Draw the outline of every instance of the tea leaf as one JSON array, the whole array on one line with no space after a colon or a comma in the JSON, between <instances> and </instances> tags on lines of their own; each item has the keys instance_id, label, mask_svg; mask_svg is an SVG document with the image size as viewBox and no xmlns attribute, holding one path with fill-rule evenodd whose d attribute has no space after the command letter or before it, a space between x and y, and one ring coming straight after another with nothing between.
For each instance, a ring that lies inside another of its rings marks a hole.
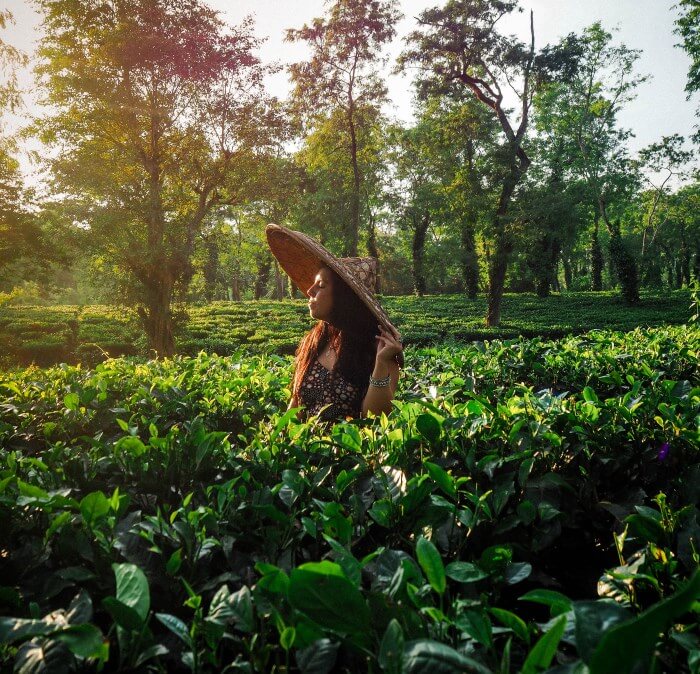
<instances>
[{"instance_id":1,"label":"tea leaf","mask_svg":"<svg viewBox=\"0 0 700 674\"><path fill-rule=\"evenodd\" d=\"M432 588L440 594L445 593L446 585L445 569L439 552L433 543L421 536L416 543L416 553L417 559L427 578Z\"/></svg>"}]
</instances>

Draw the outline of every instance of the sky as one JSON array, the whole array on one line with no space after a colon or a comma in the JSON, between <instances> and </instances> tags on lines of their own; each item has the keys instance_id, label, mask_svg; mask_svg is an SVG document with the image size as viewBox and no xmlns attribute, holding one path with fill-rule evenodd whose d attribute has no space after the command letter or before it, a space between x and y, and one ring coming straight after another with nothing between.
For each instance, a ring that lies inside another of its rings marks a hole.
<instances>
[{"instance_id":1,"label":"sky","mask_svg":"<svg viewBox=\"0 0 700 674\"><path fill-rule=\"evenodd\" d=\"M680 40L673 32L677 12L672 0L522 0L520 4L524 11L505 17L501 24L504 31L529 39L529 10L534 12L536 47L556 42L570 32L577 32L599 20L607 31L616 30L615 39L631 48L643 50L637 65L637 73L651 75L650 80L639 87L637 98L622 110L619 119L622 126L631 129L635 135L630 144L633 152L674 132L689 137L698 121L695 115L698 100L687 101L684 89L690 62L686 53L675 45ZM324 12L324 0L209 0L209 5L220 12L225 22L236 25L247 15L254 16L256 36L265 39L259 54L264 62L276 61L284 64L304 59L307 54L304 45L283 42L286 28L298 28ZM436 3L416 0L399 0L404 17L397 27L397 37L387 50L388 63L385 74L391 101L386 112L407 123L412 119L412 94L410 76L391 75L389 71L403 46L402 38L417 26L415 17L424 9ZM5 0L5 4L14 15L16 22L0 38L31 55L39 35L39 17L29 0ZM289 84L285 73L281 72L268 79L267 86L270 93L283 98L288 92ZM9 126L17 127L39 109L28 92L25 113L10 121ZM20 158L27 181L32 182L36 171L24 153ZM32 74L28 71L22 75L22 83L30 93L33 89ZM37 149L35 145L23 149Z\"/></svg>"}]
</instances>

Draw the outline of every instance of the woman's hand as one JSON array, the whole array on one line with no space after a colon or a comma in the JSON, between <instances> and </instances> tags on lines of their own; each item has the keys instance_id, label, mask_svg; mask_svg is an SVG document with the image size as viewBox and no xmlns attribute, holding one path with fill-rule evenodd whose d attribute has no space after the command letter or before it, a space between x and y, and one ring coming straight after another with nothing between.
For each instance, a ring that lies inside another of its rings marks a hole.
<instances>
[{"instance_id":1,"label":"woman's hand","mask_svg":"<svg viewBox=\"0 0 700 674\"><path fill-rule=\"evenodd\" d=\"M403 351L403 345L399 333L394 334L390 333L384 328L380 326L380 334L376 337L377 341L376 363L388 364L395 361L396 356Z\"/></svg>"}]
</instances>

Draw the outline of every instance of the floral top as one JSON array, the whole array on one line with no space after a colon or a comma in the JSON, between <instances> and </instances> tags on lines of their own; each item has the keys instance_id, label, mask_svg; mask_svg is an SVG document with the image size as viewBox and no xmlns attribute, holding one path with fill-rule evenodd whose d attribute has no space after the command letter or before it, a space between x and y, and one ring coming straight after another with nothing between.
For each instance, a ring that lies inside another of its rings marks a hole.
<instances>
[{"instance_id":1,"label":"floral top","mask_svg":"<svg viewBox=\"0 0 700 674\"><path fill-rule=\"evenodd\" d=\"M299 399L306 409L307 415L315 415L320 413L320 420L329 421L347 417L359 417L361 412L361 406L364 395L364 391L344 378L338 373L332 373L317 360L308 369L301 384L299 392Z\"/></svg>"}]
</instances>

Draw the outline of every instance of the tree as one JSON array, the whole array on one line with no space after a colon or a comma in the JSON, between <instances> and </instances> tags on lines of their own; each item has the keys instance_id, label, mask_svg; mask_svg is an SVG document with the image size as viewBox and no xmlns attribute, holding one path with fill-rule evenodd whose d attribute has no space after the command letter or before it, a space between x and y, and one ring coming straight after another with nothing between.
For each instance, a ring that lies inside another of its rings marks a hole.
<instances>
[{"instance_id":1,"label":"tree","mask_svg":"<svg viewBox=\"0 0 700 674\"><path fill-rule=\"evenodd\" d=\"M674 181L680 181L689 175L685 169L695 154L683 148L685 139L677 133L663 138L660 142L652 144L640 151L640 159L646 171L645 179L649 188L643 196L644 204L641 256L642 265L647 281L652 285L660 285L660 269L658 265L658 251L655 244L658 233L668 223L671 190L674 186Z\"/></svg>"},{"instance_id":2,"label":"tree","mask_svg":"<svg viewBox=\"0 0 700 674\"><path fill-rule=\"evenodd\" d=\"M676 22L676 34L682 38L681 46L688 54L691 60L686 87L688 98L694 93L700 92L700 0L680 0L676 6L682 11ZM700 143L700 128L694 136L695 141ZM700 116L700 107L696 113Z\"/></svg>"},{"instance_id":3,"label":"tree","mask_svg":"<svg viewBox=\"0 0 700 674\"><path fill-rule=\"evenodd\" d=\"M26 65L28 60L25 54L0 38L0 80L0 120L6 111L12 112L20 106L22 101L22 93L18 83L17 72L18 68ZM6 30L8 26L15 23L12 13L6 9L0 11L0 30Z\"/></svg>"},{"instance_id":4,"label":"tree","mask_svg":"<svg viewBox=\"0 0 700 674\"><path fill-rule=\"evenodd\" d=\"M35 269L35 265L27 262L39 259L44 251L41 229L37 221L24 206L26 195L18 161L13 155L17 149L14 139L6 132L4 124L6 114L16 111L22 102L22 96L17 77L17 69L27 64L27 56L0 38L0 40L0 117L0 289L10 290L18 280L26 280L27 271ZM13 16L9 10L0 10L0 30L5 30L14 23Z\"/></svg>"},{"instance_id":5,"label":"tree","mask_svg":"<svg viewBox=\"0 0 700 674\"><path fill-rule=\"evenodd\" d=\"M548 83L541 94L539 107L540 124L564 142L568 153L567 169L570 176L583 176L588 186L597 214L594 225L592 258L599 258L598 223L601 219L610 236L610 255L625 298L630 304L639 301L637 263L622 236L619 226L619 219L613 212L616 206L621 207L638 186L639 174L637 167L628 155L627 142L631 132L618 127L617 116L622 105L635 97L637 86L647 78L634 74L634 67L640 53L623 45L612 45L612 35L604 30L598 22L586 29L581 37L574 40L578 54L577 64L566 81Z\"/></svg>"},{"instance_id":6,"label":"tree","mask_svg":"<svg viewBox=\"0 0 700 674\"><path fill-rule=\"evenodd\" d=\"M160 355L171 355L174 350L173 302L185 292L193 271L191 264L195 241L208 212L219 205L240 203L254 193L255 169L260 155L272 144L270 130L275 121L273 108L262 91L263 68L253 52L257 45L249 19L237 28L226 28L215 13L197 0L110 0L38 0L44 15L45 34L39 53L43 61L38 69L52 112L35 125L43 141L56 151L47 161L53 175L53 187L76 222L89 230L94 250L116 269L124 295L135 305L144 325L150 348Z\"/></svg>"},{"instance_id":7,"label":"tree","mask_svg":"<svg viewBox=\"0 0 700 674\"><path fill-rule=\"evenodd\" d=\"M496 139L497 133L493 119L485 113L483 106L471 97L433 97L421 103L417 122L410 128L396 127L391 134L393 142L391 161L395 183L393 191L393 209L402 225L410 232L414 292L420 296L427 291L427 274L436 273L437 269L428 270L426 263L426 246L429 231L443 230L454 239L454 247L459 250L458 259L464 288L470 297L475 297L478 289L479 269L476 242L479 223L492 197L489 172L497 147ZM438 267L446 269L444 258Z\"/></svg>"},{"instance_id":8,"label":"tree","mask_svg":"<svg viewBox=\"0 0 700 674\"><path fill-rule=\"evenodd\" d=\"M346 255L356 256L358 252L361 212L362 173L359 158L362 149L358 137L358 123L363 110L379 107L386 97L386 88L376 71L380 48L395 36L394 26L400 15L396 8L396 0L334 0L329 9L327 18L315 18L311 26L305 25L299 30L289 29L287 33L287 41L305 41L312 49L310 60L290 65L290 74L294 87L292 99L299 116L312 126L325 120L336 111L340 111L343 123L341 137L352 171L353 180L350 198L350 215L344 243Z\"/></svg>"},{"instance_id":9,"label":"tree","mask_svg":"<svg viewBox=\"0 0 700 674\"><path fill-rule=\"evenodd\" d=\"M525 147L532 100L538 81L562 57L558 50L545 50L536 59L533 16L530 14L530 41L529 46L497 32L496 26L501 17L517 9L517 0L448 0L444 7L425 10L419 17L420 29L409 35L408 40L412 46L401 54L399 65L417 64L420 69L419 91L424 96L430 93L447 93L464 87L493 113L500 126L503 136L499 165L502 169L500 194L491 218L490 235L492 249L489 258L489 282L486 324L492 326L499 325L506 272L515 241L509 215L509 208L516 189L531 163ZM506 88L511 88L517 97L519 118L512 122L504 95Z\"/></svg>"}]
</instances>

